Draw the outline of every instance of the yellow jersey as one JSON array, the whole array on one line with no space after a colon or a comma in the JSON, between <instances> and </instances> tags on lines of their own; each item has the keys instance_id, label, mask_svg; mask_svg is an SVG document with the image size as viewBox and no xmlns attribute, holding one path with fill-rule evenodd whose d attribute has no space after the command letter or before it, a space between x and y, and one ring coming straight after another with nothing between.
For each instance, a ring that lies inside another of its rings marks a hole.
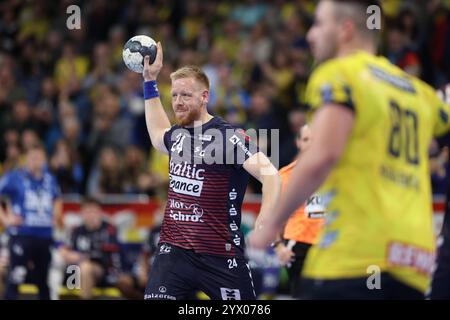
<instances>
[{"instance_id":1,"label":"yellow jersey","mask_svg":"<svg viewBox=\"0 0 450 320\"><path fill-rule=\"evenodd\" d=\"M308 254L303 275L308 278L319 279L336 279L371 276L374 265L382 272L388 272L402 282L424 292L428 287L434 260L435 243L432 226L432 200L428 159L428 147L433 136L442 135L450 128L449 109L437 96L433 88L416 78L410 76L383 58L360 51L351 55L325 62L314 71L307 86L306 97L312 113L327 103L336 103L352 109L355 115L353 127L343 154L319 191L326 209L325 224L318 242Z\"/></svg>"}]
</instances>

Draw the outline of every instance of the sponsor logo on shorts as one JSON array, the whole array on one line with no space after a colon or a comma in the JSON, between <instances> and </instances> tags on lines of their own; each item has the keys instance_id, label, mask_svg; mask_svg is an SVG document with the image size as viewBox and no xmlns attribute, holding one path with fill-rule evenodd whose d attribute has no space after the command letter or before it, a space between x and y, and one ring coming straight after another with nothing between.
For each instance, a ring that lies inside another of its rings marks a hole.
<instances>
[{"instance_id":1,"label":"sponsor logo on shorts","mask_svg":"<svg viewBox=\"0 0 450 320\"><path fill-rule=\"evenodd\" d=\"M241 300L240 290L238 289L220 288L222 300Z\"/></svg>"},{"instance_id":2,"label":"sponsor logo on shorts","mask_svg":"<svg viewBox=\"0 0 450 320\"><path fill-rule=\"evenodd\" d=\"M176 300L176 297L170 295L164 294L156 294L153 293L149 294L145 294L144 297L145 300L154 299L159 299L172 300Z\"/></svg>"}]
</instances>

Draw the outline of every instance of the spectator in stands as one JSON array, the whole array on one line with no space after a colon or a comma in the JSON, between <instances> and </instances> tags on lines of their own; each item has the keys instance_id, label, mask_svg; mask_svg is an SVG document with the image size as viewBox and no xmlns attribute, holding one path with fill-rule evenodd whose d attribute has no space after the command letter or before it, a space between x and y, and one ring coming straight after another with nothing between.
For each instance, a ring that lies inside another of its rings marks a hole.
<instances>
[{"instance_id":1,"label":"spectator in stands","mask_svg":"<svg viewBox=\"0 0 450 320\"><path fill-rule=\"evenodd\" d=\"M421 67L420 63L419 58L413 48L412 48L408 33L403 25L395 20L396 21L389 26L387 30L387 50L386 54L390 61L402 69L406 72L414 76L419 77L421 72Z\"/></svg>"},{"instance_id":2,"label":"spectator in stands","mask_svg":"<svg viewBox=\"0 0 450 320\"><path fill-rule=\"evenodd\" d=\"M152 196L156 194L156 189L161 187L162 183L161 179L150 171L146 162L145 155L142 149L134 145L131 145L126 149L124 163L124 192L129 193L140 193Z\"/></svg>"},{"instance_id":3,"label":"spectator in stands","mask_svg":"<svg viewBox=\"0 0 450 320\"><path fill-rule=\"evenodd\" d=\"M17 129L19 132L23 132L26 129L32 129L36 130L38 126L36 122L32 116L32 111L30 106L26 100L19 100L13 104L12 115L11 121L8 123L8 127Z\"/></svg>"},{"instance_id":4,"label":"spectator in stands","mask_svg":"<svg viewBox=\"0 0 450 320\"><path fill-rule=\"evenodd\" d=\"M69 95L73 94L79 91L81 87L81 80L86 76L88 69L89 61L84 57L77 54L76 49L73 43L69 41L66 41L63 46L62 54L61 58L57 62L55 68L55 80L59 89L65 92Z\"/></svg>"},{"instance_id":5,"label":"spectator in stands","mask_svg":"<svg viewBox=\"0 0 450 320\"><path fill-rule=\"evenodd\" d=\"M92 88L96 84L101 83L105 83L110 85L114 85L116 81L116 77L112 69L112 60L111 49L108 43L97 43L94 48L92 68L85 78L82 84L83 89L88 90Z\"/></svg>"},{"instance_id":6,"label":"spectator in stands","mask_svg":"<svg viewBox=\"0 0 450 320\"><path fill-rule=\"evenodd\" d=\"M81 142L81 125L79 120L77 116L76 106L64 97L60 97L62 98L58 102L57 109L55 112L55 117L52 125L47 132L45 138L47 149L51 152L53 152L56 142L60 139L65 138L71 143L73 147L78 147ZM66 131L70 131L69 133Z\"/></svg>"},{"instance_id":7,"label":"spectator in stands","mask_svg":"<svg viewBox=\"0 0 450 320\"><path fill-rule=\"evenodd\" d=\"M71 236L70 243L61 246L60 250L65 262L69 265L79 265L81 273L81 290L80 294L82 299L89 299L93 298L93 290L96 285L107 285L114 284L120 269L120 259L116 228L104 220L101 205L95 198L85 198L81 205L81 209L82 225L74 229Z\"/></svg>"},{"instance_id":8,"label":"spectator in stands","mask_svg":"<svg viewBox=\"0 0 450 320\"><path fill-rule=\"evenodd\" d=\"M124 150L131 140L132 122L130 118L125 114L121 113L119 96L117 90L110 86L103 84L96 86L94 96L94 109L93 124L87 139L87 143L88 151L94 154L107 145L116 147Z\"/></svg>"},{"instance_id":9,"label":"spectator in stands","mask_svg":"<svg viewBox=\"0 0 450 320\"><path fill-rule=\"evenodd\" d=\"M0 137L0 163L4 161L8 158L8 150L9 146L19 146L20 142L20 135L18 131L13 128L9 128L3 132L0 131L2 134Z\"/></svg>"},{"instance_id":10,"label":"spectator in stands","mask_svg":"<svg viewBox=\"0 0 450 320\"><path fill-rule=\"evenodd\" d=\"M2 105L2 109L5 110L6 109L9 113L11 107L16 101L26 99L26 94L25 89L18 83L16 77L14 73L14 65L16 61L12 56L0 55L1 58L0 63L0 105Z\"/></svg>"},{"instance_id":11,"label":"spectator in stands","mask_svg":"<svg viewBox=\"0 0 450 320\"><path fill-rule=\"evenodd\" d=\"M6 148L6 155L5 159L0 167L0 174L2 174L12 170L20 166L21 164L21 152L20 147L16 144L8 144Z\"/></svg>"},{"instance_id":12,"label":"spectator in stands","mask_svg":"<svg viewBox=\"0 0 450 320\"><path fill-rule=\"evenodd\" d=\"M290 100L287 96L289 88L291 87L294 80L295 75L292 66L292 62L289 50L282 50L274 49L270 63L265 63L261 65L264 74L267 80L274 86L276 90L276 94L275 96L278 100L281 106L286 107L290 107L289 104Z\"/></svg>"},{"instance_id":13,"label":"spectator in stands","mask_svg":"<svg viewBox=\"0 0 450 320\"><path fill-rule=\"evenodd\" d=\"M43 131L47 132L55 120L55 116L57 111L58 95L57 97L58 92L54 81L52 77L47 77L42 80L40 91L40 98L37 103L34 109L33 113L35 118L40 122L43 127Z\"/></svg>"},{"instance_id":14,"label":"spectator in stands","mask_svg":"<svg viewBox=\"0 0 450 320\"><path fill-rule=\"evenodd\" d=\"M124 192L124 187L123 180L124 182L123 162L118 153L113 147L104 147L101 152L98 167L95 167L91 173L88 183L88 192L90 195L115 194Z\"/></svg>"},{"instance_id":15,"label":"spectator in stands","mask_svg":"<svg viewBox=\"0 0 450 320\"><path fill-rule=\"evenodd\" d=\"M113 70L119 70L124 69L123 62L122 54L123 48L124 43L127 41L126 36L126 32L125 28L121 25L116 25L111 27L109 31L108 38L109 36L108 42L111 52L111 61Z\"/></svg>"},{"instance_id":16,"label":"spectator in stands","mask_svg":"<svg viewBox=\"0 0 450 320\"><path fill-rule=\"evenodd\" d=\"M249 38L251 45L253 56L257 63L265 63L269 61L272 50L272 41L266 25L262 22L258 22L258 23L254 25L251 31Z\"/></svg>"},{"instance_id":17,"label":"spectator in stands","mask_svg":"<svg viewBox=\"0 0 450 320\"><path fill-rule=\"evenodd\" d=\"M222 50L223 50L225 54L227 59L232 62L236 61L237 55L240 51L240 48L243 42L241 35L242 35L241 30L241 26L238 21L229 20L224 22L222 26L223 33L214 40L213 46L218 46Z\"/></svg>"},{"instance_id":18,"label":"spectator in stands","mask_svg":"<svg viewBox=\"0 0 450 320\"><path fill-rule=\"evenodd\" d=\"M20 139L22 148L25 153L28 149L29 149L37 145L41 144L41 141L36 131L32 129L27 129L22 132Z\"/></svg>"},{"instance_id":19,"label":"spectator in stands","mask_svg":"<svg viewBox=\"0 0 450 320\"><path fill-rule=\"evenodd\" d=\"M79 156L76 151L66 140L62 139L57 142L54 152L51 157L50 162L50 168L56 177L63 193L80 193L82 188L83 174L83 170L80 162L79 161Z\"/></svg>"},{"instance_id":20,"label":"spectator in stands","mask_svg":"<svg viewBox=\"0 0 450 320\"><path fill-rule=\"evenodd\" d=\"M230 67L226 65L222 65L218 70L219 82L216 88L216 97L215 106L216 112L220 115L227 121L228 121L234 125L242 125L246 119L246 111L250 100L248 95L232 78L231 71L232 71Z\"/></svg>"},{"instance_id":21,"label":"spectator in stands","mask_svg":"<svg viewBox=\"0 0 450 320\"><path fill-rule=\"evenodd\" d=\"M263 129L275 129L279 130L281 127L280 119L278 114L275 110L271 94L272 86L266 83L265 82L251 92L250 105L247 126L256 130ZM266 137L259 137L258 142L259 147L263 150L269 150L270 136Z\"/></svg>"}]
</instances>

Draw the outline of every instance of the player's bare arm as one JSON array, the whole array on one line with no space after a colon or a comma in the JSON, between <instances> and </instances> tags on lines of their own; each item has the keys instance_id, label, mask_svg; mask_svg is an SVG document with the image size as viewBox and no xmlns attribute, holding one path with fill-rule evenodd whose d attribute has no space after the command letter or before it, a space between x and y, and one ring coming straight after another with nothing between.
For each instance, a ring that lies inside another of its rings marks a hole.
<instances>
[{"instance_id":1,"label":"player's bare arm","mask_svg":"<svg viewBox=\"0 0 450 320\"><path fill-rule=\"evenodd\" d=\"M57 228L61 230L64 228L63 215L63 202L61 198L57 198L59 199L55 199L53 209L53 214L54 224L56 227Z\"/></svg>"},{"instance_id":2,"label":"player's bare arm","mask_svg":"<svg viewBox=\"0 0 450 320\"><path fill-rule=\"evenodd\" d=\"M147 129L153 146L158 150L164 153L168 153L164 143L163 137L165 132L170 129L171 124L163 107L159 96L145 100L145 113ZM157 52L155 60L153 64L149 63L150 56L146 56L144 59L144 66L143 75L144 81L156 81L159 73L163 65L163 53L161 43L157 42Z\"/></svg>"},{"instance_id":3,"label":"player's bare arm","mask_svg":"<svg viewBox=\"0 0 450 320\"><path fill-rule=\"evenodd\" d=\"M345 148L349 136L353 127L354 115L353 111L343 106L336 104L327 104L317 111L312 122L311 129L316 135L308 151L302 154L292 173L292 177L287 185L286 190L282 195L274 212L265 219L264 228L260 230L256 229L254 233L250 236L250 245L259 248L264 248L274 240L273 236L278 233L289 217L293 212L313 194L326 179L334 165L338 162Z\"/></svg>"},{"instance_id":4,"label":"player's bare arm","mask_svg":"<svg viewBox=\"0 0 450 320\"><path fill-rule=\"evenodd\" d=\"M271 215L274 210L280 194L281 186L281 179L276 169L264 153L258 152L246 160L243 165L245 170L259 181L262 183L262 200L260 212L255 223L255 228L260 228L269 215Z\"/></svg>"}]
</instances>

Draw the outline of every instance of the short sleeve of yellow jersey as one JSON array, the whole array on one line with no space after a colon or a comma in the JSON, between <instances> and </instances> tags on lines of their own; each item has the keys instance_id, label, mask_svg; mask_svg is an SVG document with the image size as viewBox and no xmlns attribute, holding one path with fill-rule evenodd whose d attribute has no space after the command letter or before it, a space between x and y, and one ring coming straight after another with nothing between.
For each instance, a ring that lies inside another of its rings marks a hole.
<instances>
[{"instance_id":1,"label":"short sleeve of yellow jersey","mask_svg":"<svg viewBox=\"0 0 450 320\"><path fill-rule=\"evenodd\" d=\"M429 104L433 111L434 119L434 123L433 134L436 138L443 135L450 131L450 106L445 103L436 93L433 88L429 88L428 92L427 92Z\"/></svg>"},{"instance_id":2,"label":"short sleeve of yellow jersey","mask_svg":"<svg viewBox=\"0 0 450 320\"><path fill-rule=\"evenodd\" d=\"M352 96L352 92L350 82L342 65L337 60L332 60L325 63L315 69L311 76L307 86L305 98L310 112L312 113L325 104L330 103L336 103L354 110L354 106Z\"/></svg>"}]
</instances>

